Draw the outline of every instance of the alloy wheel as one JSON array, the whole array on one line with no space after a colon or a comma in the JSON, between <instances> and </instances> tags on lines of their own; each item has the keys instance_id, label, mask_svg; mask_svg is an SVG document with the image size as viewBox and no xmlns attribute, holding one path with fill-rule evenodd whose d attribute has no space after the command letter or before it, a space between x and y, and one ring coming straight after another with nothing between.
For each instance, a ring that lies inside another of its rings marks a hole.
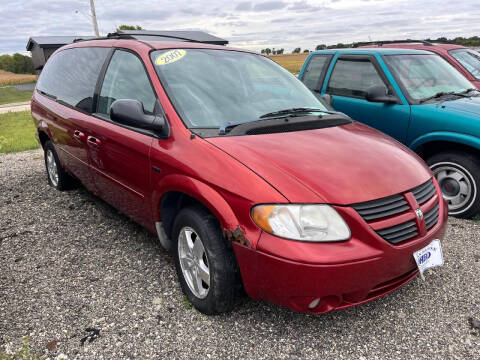
<instances>
[{"instance_id":1,"label":"alloy wheel","mask_svg":"<svg viewBox=\"0 0 480 360\"><path fill-rule=\"evenodd\" d=\"M183 227L179 233L178 242L178 253L180 265L184 278L191 292L197 297L201 299L205 298L208 294L210 286L210 272L208 258L202 241L199 235L191 227Z\"/></svg>"}]
</instances>

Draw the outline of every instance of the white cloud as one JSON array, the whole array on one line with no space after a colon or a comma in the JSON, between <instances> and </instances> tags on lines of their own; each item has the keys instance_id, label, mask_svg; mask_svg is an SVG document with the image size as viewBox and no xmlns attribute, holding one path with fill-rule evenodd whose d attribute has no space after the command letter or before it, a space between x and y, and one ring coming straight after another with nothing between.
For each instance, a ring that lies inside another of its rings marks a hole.
<instances>
[{"instance_id":1,"label":"white cloud","mask_svg":"<svg viewBox=\"0 0 480 360\"><path fill-rule=\"evenodd\" d=\"M203 30L230 40L230 45L257 50L266 47L284 48L289 51L296 47L313 49L318 43L334 44L340 42L364 41L369 39L378 40L413 38L470 36L479 35L480 29L478 0L465 0L458 2L443 0L371 0L367 1L351 0L232 0L182 0L158 3L147 0L138 0L133 4L131 0L96 0L98 21L101 33L105 35L121 24L139 25L149 30L168 30L191 29ZM93 35L87 0L64 1L60 0L0 1L0 11L2 18L0 25L0 53L24 52L28 38L33 35Z\"/></svg>"}]
</instances>

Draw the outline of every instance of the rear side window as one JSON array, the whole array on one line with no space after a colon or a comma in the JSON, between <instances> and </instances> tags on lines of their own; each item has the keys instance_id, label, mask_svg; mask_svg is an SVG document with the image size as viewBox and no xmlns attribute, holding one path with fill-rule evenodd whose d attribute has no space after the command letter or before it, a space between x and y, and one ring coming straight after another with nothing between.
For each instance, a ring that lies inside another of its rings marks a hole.
<instances>
[{"instance_id":1,"label":"rear side window","mask_svg":"<svg viewBox=\"0 0 480 360\"><path fill-rule=\"evenodd\" d=\"M302 79L303 83L311 90L319 90L319 84L320 80L330 61L331 55L314 55L310 60L307 66Z\"/></svg>"},{"instance_id":2,"label":"rear side window","mask_svg":"<svg viewBox=\"0 0 480 360\"><path fill-rule=\"evenodd\" d=\"M365 98L367 89L372 86L379 85L385 85L372 62L368 60L339 59L336 63L328 85L327 92L334 95L353 97Z\"/></svg>"},{"instance_id":3,"label":"rear side window","mask_svg":"<svg viewBox=\"0 0 480 360\"><path fill-rule=\"evenodd\" d=\"M102 114L109 115L111 104L118 99L133 99L142 102L145 113L153 114L156 100L156 97L151 85L147 74L142 62L137 56L130 52L121 50L116 50L112 57L104 78L99 100L97 112Z\"/></svg>"},{"instance_id":4,"label":"rear side window","mask_svg":"<svg viewBox=\"0 0 480 360\"><path fill-rule=\"evenodd\" d=\"M50 58L42 72L38 81L37 90L54 97L59 101L87 112L92 112L93 98L95 88L99 74L110 49L106 48L93 47L91 48L74 48L61 51L54 56Z\"/></svg>"}]
</instances>

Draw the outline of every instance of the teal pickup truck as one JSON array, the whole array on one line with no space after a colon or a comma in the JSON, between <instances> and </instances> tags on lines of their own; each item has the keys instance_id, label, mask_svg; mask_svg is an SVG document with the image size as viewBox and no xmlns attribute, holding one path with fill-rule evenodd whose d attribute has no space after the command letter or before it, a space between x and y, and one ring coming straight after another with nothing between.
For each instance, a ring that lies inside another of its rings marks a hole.
<instances>
[{"instance_id":1,"label":"teal pickup truck","mask_svg":"<svg viewBox=\"0 0 480 360\"><path fill-rule=\"evenodd\" d=\"M386 133L408 146L424 159L435 174L443 194L449 206L449 214L467 219L480 213L480 92L452 66L438 55L426 51L405 49L369 48L360 49L336 49L312 52L307 58L298 77L311 90L330 101L335 110L340 111L359 121Z\"/></svg>"}]
</instances>

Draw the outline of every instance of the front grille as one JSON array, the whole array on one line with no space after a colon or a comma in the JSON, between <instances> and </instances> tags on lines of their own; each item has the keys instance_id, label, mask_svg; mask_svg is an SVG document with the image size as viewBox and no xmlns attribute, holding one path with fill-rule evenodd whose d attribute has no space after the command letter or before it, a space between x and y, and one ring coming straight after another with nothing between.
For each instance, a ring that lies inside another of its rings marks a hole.
<instances>
[{"instance_id":1,"label":"front grille","mask_svg":"<svg viewBox=\"0 0 480 360\"><path fill-rule=\"evenodd\" d=\"M386 217L401 213L409 209L408 203L401 194L392 196L380 199L352 205L353 208L367 221Z\"/></svg>"},{"instance_id":2,"label":"front grille","mask_svg":"<svg viewBox=\"0 0 480 360\"><path fill-rule=\"evenodd\" d=\"M389 242L393 244L397 244L398 243L418 236L418 230L415 221L411 220L401 224L386 228L376 231L380 236Z\"/></svg>"},{"instance_id":3,"label":"front grille","mask_svg":"<svg viewBox=\"0 0 480 360\"><path fill-rule=\"evenodd\" d=\"M377 234L387 241L392 244L397 244L407 240L417 238L420 234L420 230L417 224L416 216L414 204L410 205L407 200L406 193L411 193L416 200L418 207L425 207L425 204L435 196L437 192L433 179L429 179L428 181L404 193L366 202L351 205L365 221L372 224ZM437 200L436 205L432 208L424 213L424 220L427 231L434 227L439 222L439 205ZM381 228L382 222L376 221L379 219L386 219L389 218L389 223L394 223L395 225L385 228ZM395 221L395 217L398 217L401 213L404 220ZM411 216L406 216L409 212Z\"/></svg>"},{"instance_id":4,"label":"front grille","mask_svg":"<svg viewBox=\"0 0 480 360\"><path fill-rule=\"evenodd\" d=\"M430 180L423 184L411 190L411 191L415 198L418 204L420 205L424 203L430 199L436 192L436 190L432 179L430 179Z\"/></svg>"},{"instance_id":5,"label":"front grille","mask_svg":"<svg viewBox=\"0 0 480 360\"><path fill-rule=\"evenodd\" d=\"M432 228L438 221L439 215L439 206L437 203L437 205L433 207L433 208L426 212L424 216L426 227L428 229Z\"/></svg>"}]
</instances>

